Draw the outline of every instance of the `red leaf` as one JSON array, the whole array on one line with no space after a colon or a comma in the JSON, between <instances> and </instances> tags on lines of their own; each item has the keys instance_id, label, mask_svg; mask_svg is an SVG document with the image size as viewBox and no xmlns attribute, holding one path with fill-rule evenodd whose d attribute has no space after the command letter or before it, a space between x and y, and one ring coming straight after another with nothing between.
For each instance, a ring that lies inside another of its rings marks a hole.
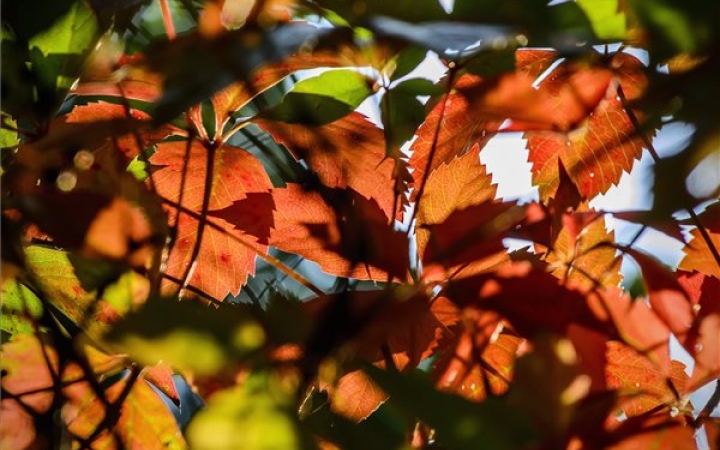
<instances>
[{"instance_id":1,"label":"red leaf","mask_svg":"<svg viewBox=\"0 0 720 450\"><path fill-rule=\"evenodd\" d=\"M271 191L274 204L273 225L269 240L270 244L284 251L301 255L319 264L324 271L333 275L363 279L386 280L389 275L405 278L408 265L408 242L405 234L393 229L385 215L374 201L369 201L352 191L331 190L311 191L295 184L288 184L287 188L279 188Z\"/></svg>"},{"instance_id":2,"label":"red leaf","mask_svg":"<svg viewBox=\"0 0 720 450\"><path fill-rule=\"evenodd\" d=\"M707 381L720 376L720 279L699 273L680 272L678 278L679 283L683 286L688 294L693 305L693 311L697 311L695 322L689 336L683 343L695 360L695 366L687 387L688 391L700 386Z\"/></svg>"},{"instance_id":3,"label":"red leaf","mask_svg":"<svg viewBox=\"0 0 720 450\"><path fill-rule=\"evenodd\" d=\"M607 360L606 375L609 388L621 390L621 394L628 397L626 401L622 402L622 410L629 417L640 415L663 406L666 411L678 400L673 391L669 388L668 383L672 384L679 395L684 395L684 387L688 378L684 371L685 365L677 361L672 361L672 371L669 378L645 357L632 348L618 342L610 341L607 345Z\"/></svg>"},{"instance_id":4,"label":"red leaf","mask_svg":"<svg viewBox=\"0 0 720 450\"><path fill-rule=\"evenodd\" d=\"M494 79L483 79L474 75L466 74L457 79L452 92L439 100L417 131L417 138L411 146L412 154L409 164L413 171L414 198L422 187L423 179L442 165L477 145L478 151L493 137L505 119L513 117L520 119L530 118L540 120L548 117L547 110L540 111L535 107L544 103L536 90L532 88L532 80L542 73L554 60L557 54L552 51L536 50L521 50L516 53L516 61L517 71Z\"/></svg>"},{"instance_id":5,"label":"red leaf","mask_svg":"<svg viewBox=\"0 0 720 450\"><path fill-rule=\"evenodd\" d=\"M146 368L142 377L168 397L176 406L180 406L180 398L173 378L174 372L171 367L166 364L160 363L155 366Z\"/></svg>"},{"instance_id":6,"label":"red leaf","mask_svg":"<svg viewBox=\"0 0 720 450\"><path fill-rule=\"evenodd\" d=\"M662 412L657 414L642 416L629 419L621 423L619 427L608 434L609 441L603 448L610 450L644 450L648 449L661 450L697 450L697 445L695 439L695 430L677 418L672 418L666 413Z\"/></svg>"},{"instance_id":7,"label":"red leaf","mask_svg":"<svg viewBox=\"0 0 720 450\"><path fill-rule=\"evenodd\" d=\"M638 98L647 83L642 63L632 56L621 53L615 55L611 63L613 72L604 68L582 68L568 61L561 64L545 79L540 83L540 91L547 92L554 102L552 110L559 114L557 121L569 127L579 123L578 127L567 133L555 131L535 131L526 133L530 160L533 165L533 183L539 186L541 200L546 201L555 195L559 183L558 164L559 159L582 195L589 198L605 192L620 180L623 171L629 171L642 152L642 141L625 111L611 80L613 76L623 89L628 101Z\"/></svg>"},{"instance_id":8,"label":"red leaf","mask_svg":"<svg viewBox=\"0 0 720 450\"><path fill-rule=\"evenodd\" d=\"M695 314L692 308L693 305L678 279L675 273L664 267L655 259L639 251L632 249L625 250L636 261L642 270L643 280L646 286L651 307L658 316L670 329L673 334L682 342L688 340L688 334L695 320Z\"/></svg>"},{"instance_id":9,"label":"red leaf","mask_svg":"<svg viewBox=\"0 0 720 450\"><path fill-rule=\"evenodd\" d=\"M697 271L720 279L720 265L713 254L712 248L704 238L700 230L696 228L691 233L692 238L684 250L685 256L679 266L680 269L688 271ZM705 229L716 252L720 250L720 203L715 203L707 208L698 218Z\"/></svg>"},{"instance_id":10,"label":"red leaf","mask_svg":"<svg viewBox=\"0 0 720 450\"><path fill-rule=\"evenodd\" d=\"M330 389L331 407L334 411L354 421L359 422L365 419L375 411L387 400L388 396L367 376L363 370L356 370L342 376L335 387Z\"/></svg>"},{"instance_id":11,"label":"red leaf","mask_svg":"<svg viewBox=\"0 0 720 450\"><path fill-rule=\"evenodd\" d=\"M604 218L595 214L583 212L588 208L583 204L578 208L581 212L571 213L561 212L557 225L561 228L553 232L556 236L551 249L547 249L543 258L550 266L555 268L552 273L561 279L571 283L574 287L587 291L601 286L608 287L618 287L622 279L620 272L621 259L616 255L614 232L607 231ZM536 251L540 250L541 246L536 245Z\"/></svg>"},{"instance_id":12,"label":"red leaf","mask_svg":"<svg viewBox=\"0 0 720 450\"><path fill-rule=\"evenodd\" d=\"M279 143L288 148L298 160L302 159L318 176L322 184L331 188L352 188L366 198L375 200L387 217L396 217L392 210L395 200L394 161L385 158L385 145L383 131L375 126L359 113L355 112L343 118L324 126L310 126L284 123L265 120L257 120L256 124L269 133Z\"/></svg>"},{"instance_id":13,"label":"red leaf","mask_svg":"<svg viewBox=\"0 0 720 450\"><path fill-rule=\"evenodd\" d=\"M413 153L408 164L413 170L412 174L414 191L413 200L422 187L422 183L426 173L431 173L437 169L470 149L472 153L483 148L488 141L493 137L504 119L498 118L491 119L478 117L474 114L472 101L463 94L465 90L477 88L483 84L482 78L472 75L464 75L456 82L455 91L442 98L428 115L425 121L417 131L417 137L411 147ZM432 154L432 163L428 165Z\"/></svg>"},{"instance_id":14,"label":"red leaf","mask_svg":"<svg viewBox=\"0 0 720 450\"><path fill-rule=\"evenodd\" d=\"M210 211L229 207L235 202L247 198L248 194L267 192L272 186L261 164L254 156L242 149L226 145L215 150L213 161L213 176L210 186L206 186L208 150L199 142L193 141L190 148L187 174L182 172L188 142L178 141L159 144L151 160L154 165L162 166L156 173L154 178L159 195L177 204L180 198L180 188L185 177L182 206L197 214L201 213L205 188L210 189L208 207ZM254 269L256 252L237 240L249 243L255 250L264 252L267 248L255 238L235 228L223 219L209 217L206 222L215 224L219 229L206 225L194 272L189 284L222 301L228 293L236 295ZM190 260L197 241L199 221L196 217L181 212L177 224L178 228L176 243L170 254L166 272L174 278L182 277L187 267L194 262Z\"/></svg>"}]
</instances>

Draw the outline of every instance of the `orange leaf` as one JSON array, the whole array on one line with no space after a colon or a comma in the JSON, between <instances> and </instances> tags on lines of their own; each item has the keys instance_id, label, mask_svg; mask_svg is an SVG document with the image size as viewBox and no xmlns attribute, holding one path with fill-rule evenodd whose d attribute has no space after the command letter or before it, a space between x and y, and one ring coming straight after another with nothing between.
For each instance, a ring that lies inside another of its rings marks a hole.
<instances>
[{"instance_id":1,"label":"orange leaf","mask_svg":"<svg viewBox=\"0 0 720 450\"><path fill-rule=\"evenodd\" d=\"M692 238L684 249L685 255L679 266L680 269L688 271L697 271L714 277L720 279L720 265L714 256L711 247L703 237L699 229L695 228L691 234ZM716 203L708 207L699 217L699 219L707 232L716 251L720 251L720 204Z\"/></svg>"},{"instance_id":2,"label":"orange leaf","mask_svg":"<svg viewBox=\"0 0 720 450\"><path fill-rule=\"evenodd\" d=\"M348 418L357 422L364 420L382 405L389 397L367 376L363 370L356 370L342 376L335 387L331 391L331 408L336 412Z\"/></svg>"},{"instance_id":3,"label":"orange leaf","mask_svg":"<svg viewBox=\"0 0 720 450\"><path fill-rule=\"evenodd\" d=\"M464 91L478 88L483 82L482 78L472 75L462 75L454 86L456 90L441 99L428 115L425 121L417 131L417 137L411 146L412 154L408 165L413 169L412 175L414 191L413 200L422 187L426 172L431 173L470 149L470 153L474 153L482 149L493 136L500 126L504 119L498 118L476 117L471 100L464 95Z\"/></svg>"},{"instance_id":4,"label":"orange leaf","mask_svg":"<svg viewBox=\"0 0 720 450\"><path fill-rule=\"evenodd\" d=\"M297 184L288 184L287 188L280 188L272 190L272 199L274 203L273 222L269 243L284 251L301 255L319 264L322 269L330 274L361 279L386 280L388 276L406 278L408 263L408 242L405 234L392 228L383 212L374 201L368 200L352 190L324 189L310 191Z\"/></svg>"},{"instance_id":5,"label":"orange leaf","mask_svg":"<svg viewBox=\"0 0 720 450\"><path fill-rule=\"evenodd\" d=\"M629 398L621 404L622 409L628 417L640 415L659 407L664 407L667 411L677 400L672 390L668 387L668 383L672 383L678 394L683 395L686 382L688 378L684 371L685 365L677 361L672 361L672 371L669 378L646 358L633 349L619 342L613 341L607 343L607 349L606 356L607 360L606 375L609 388L619 390Z\"/></svg>"},{"instance_id":6,"label":"orange leaf","mask_svg":"<svg viewBox=\"0 0 720 450\"><path fill-rule=\"evenodd\" d=\"M190 148L187 173L183 173L187 142L179 141L159 144L156 152L151 159L151 163L162 167L155 173L155 182L159 194L176 204L180 199L180 189L185 178L182 206L197 214L201 213L205 189L210 189L207 207L211 211L227 208L237 201L244 200L252 193L262 193L270 190L271 183L261 164L253 155L239 148L224 145L215 150L213 161L213 175L210 185L206 186L208 150L199 142L193 141ZM265 252L266 246L258 242L256 238L237 229L223 219L210 217L206 220L216 225L220 230L206 225L194 271L189 284L222 301L228 293L236 295L247 279L247 275L254 272L256 252L238 241L245 241L259 251ZM166 272L176 278L180 278L191 263L190 259L197 242L199 221L197 217L182 212L177 221L178 228L176 242L168 260ZM244 218L238 218L233 224L246 223Z\"/></svg>"},{"instance_id":7,"label":"orange leaf","mask_svg":"<svg viewBox=\"0 0 720 450\"><path fill-rule=\"evenodd\" d=\"M693 310L697 314L689 336L681 341L695 360L695 365L686 389L691 390L720 375L720 279L700 273L694 273L680 272L678 279L679 283L683 286L688 294L693 305Z\"/></svg>"},{"instance_id":8,"label":"orange leaf","mask_svg":"<svg viewBox=\"0 0 720 450\"><path fill-rule=\"evenodd\" d=\"M146 368L142 377L168 397L176 406L180 406L180 398L173 378L174 372L172 368L166 364L160 363L154 366Z\"/></svg>"},{"instance_id":9,"label":"orange leaf","mask_svg":"<svg viewBox=\"0 0 720 450\"><path fill-rule=\"evenodd\" d=\"M528 141L529 157L532 164L533 183L539 186L541 200L546 201L555 195L559 183L558 158L583 197L591 198L606 191L614 184L618 183L623 171L629 171L642 152L642 141L625 111L622 103L618 98L613 79L622 87L628 100L637 99L647 83L642 63L632 56L620 52L611 61L613 72L604 68L584 68L565 61L541 82L539 88L541 92L547 92L554 103L547 109L560 115L555 119L566 127L579 125L570 132L548 131L532 131L524 134Z\"/></svg>"},{"instance_id":10,"label":"orange leaf","mask_svg":"<svg viewBox=\"0 0 720 450\"><path fill-rule=\"evenodd\" d=\"M366 198L375 200L387 217L396 217L392 210L395 200L394 161L385 158L385 145L383 131L370 122L360 113L354 112L343 118L324 126L310 126L284 123L265 120L257 120L256 124L269 133L279 143L287 147L298 160L302 159L318 176L322 184L331 188L351 188Z\"/></svg>"}]
</instances>

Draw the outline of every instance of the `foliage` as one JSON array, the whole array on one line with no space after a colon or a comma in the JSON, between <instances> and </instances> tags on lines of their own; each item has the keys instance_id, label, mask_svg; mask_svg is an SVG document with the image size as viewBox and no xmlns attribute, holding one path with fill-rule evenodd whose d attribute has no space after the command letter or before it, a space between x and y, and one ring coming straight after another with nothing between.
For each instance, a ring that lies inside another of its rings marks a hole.
<instances>
[{"instance_id":1,"label":"foliage","mask_svg":"<svg viewBox=\"0 0 720 450\"><path fill-rule=\"evenodd\" d=\"M691 172L717 160L720 12L714 4L695 0L455 1L448 11L435 1L235 0L61 0L30 8L31 1L2 3L2 387L0 439L3 448L392 449L409 448L492 449L696 448L695 431L703 426L714 448L720 448L718 420L711 417L720 390L704 405L689 405L689 393L720 376L720 214L717 184L698 191L685 183ZM497 184L479 158L491 137L522 131L539 199L522 203L497 197ZM634 167L645 150L654 159L653 208L647 211L598 211L589 204ZM685 258L671 269L634 246L646 229L658 229L684 244ZM662 159L654 148L655 133L673 123L690 124L695 131L676 154ZM621 289L621 261L635 261L642 273L643 299ZM635 240L622 246L607 226L608 217L642 225ZM669 356L670 337L676 338L695 362L691 370ZM418 67L426 60L436 60L443 72L438 81L424 78ZM177 412L193 408L195 395L207 402L187 423Z\"/></svg>"}]
</instances>

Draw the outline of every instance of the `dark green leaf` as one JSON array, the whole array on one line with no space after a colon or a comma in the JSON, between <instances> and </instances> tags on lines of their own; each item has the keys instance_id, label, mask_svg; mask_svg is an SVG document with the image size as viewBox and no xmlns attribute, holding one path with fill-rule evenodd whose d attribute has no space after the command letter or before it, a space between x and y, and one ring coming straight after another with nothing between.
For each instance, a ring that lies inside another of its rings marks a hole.
<instances>
[{"instance_id":1,"label":"dark green leaf","mask_svg":"<svg viewBox=\"0 0 720 450\"><path fill-rule=\"evenodd\" d=\"M416 98L416 94L411 91L429 87L421 85L425 83L411 83L417 85L414 90L412 85L402 86L406 83L401 84L385 93L381 101L381 117L384 127L384 132L386 140L386 156L399 156L399 149L403 144L411 139L424 120L427 114L425 106ZM410 93L403 92L403 88L407 88Z\"/></svg>"},{"instance_id":2,"label":"dark green leaf","mask_svg":"<svg viewBox=\"0 0 720 450\"><path fill-rule=\"evenodd\" d=\"M407 75L411 72L416 69L419 64L426 58L427 51L423 48L412 46L399 53L393 62L394 68L390 75L390 81L394 81Z\"/></svg>"},{"instance_id":3,"label":"dark green leaf","mask_svg":"<svg viewBox=\"0 0 720 450\"><path fill-rule=\"evenodd\" d=\"M410 418L417 417L437 431L437 442L455 450L489 448L498 450L526 448L533 440L536 433L520 411L509 405L503 398L492 397L479 404L471 402L461 397L437 391L425 375L418 372L405 375L368 366L366 371L390 397L389 401Z\"/></svg>"},{"instance_id":4,"label":"dark green leaf","mask_svg":"<svg viewBox=\"0 0 720 450\"><path fill-rule=\"evenodd\" d=\"M94 12L82 1L78 1L73 4L65 15L61 17L50 27L33 36L29 41L29 55L38 93L38 100L46 109L56 107L63 99L66 93L79 75L86 56L93 48L100 34L100 29Z\"/></svg>"}]
</instances>

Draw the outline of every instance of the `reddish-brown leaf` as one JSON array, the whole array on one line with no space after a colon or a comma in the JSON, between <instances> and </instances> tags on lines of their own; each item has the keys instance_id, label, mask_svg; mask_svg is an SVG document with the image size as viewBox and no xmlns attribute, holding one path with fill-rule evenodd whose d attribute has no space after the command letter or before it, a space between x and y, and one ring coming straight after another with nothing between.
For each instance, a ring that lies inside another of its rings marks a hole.
<instances>
[{"instance_id":1,"label":"reddish-brown leaf","mask_svg":"<svg viewBox=\"0 0 720 450\"><path fill-rule=\"evenodd\" d=\"M386 280L389 275L405 278L408 265L408 242L405 234L393 229L384 213L376 203L351 190L325 189L310 191L297 184L288 184L287 188L280 188L272 190L272 199L274 204L273 221L269 244L287 252L299 254L319 264L324 271L333 275L363 279Z\"/></svg>"},{"instance_id":2,"label":"reddish-brown leaf","mask_svg":"<svg viewBox=\"0 0 720 450\"><path fill-rule=\"evenodd\" d=\"M188 171L183 173L187 144L184 140L159 144L156 152L151 159L151 163L160 167L155 176L156 187L160 195L176 204L180 199L180 188L185 177L182 206L199 215L202 211L205 189L210 189L207 208L211 211L229 207L235 202L246 199L248 194L268 192L273 187L262 165L254 156L242 149L226 145L214 150L212 177L211 183L206 187L208 151L200 142L193 141L189 152ZM220 230L206 225L196 263L190 260L197 242L199 219L182 212L177 220L178 231L175 245L170 254L166 271L172 277L181 278L190 264L197 263L189 284L222 301L228 293L236 295L250 274L254 272L256 251L265 252L266 246L258 242L257 238L240 230L249 227L236 228L221 218L209 217L205 220L215 224ZM240 217L232 221L235 225L248 223L246 218ZM252 245L253 251L238 241L242 241Z\"/></svg>"},{"instance_id":3,"label":"reddish-brown leaf","mask_svg":"<svg viewBox=\"0 0 720 450\"><path fill-rule=\"evenodd\" d=\"M466 74L457 79L450 93L439 100L417 131L417 138L411 146L413 152L409 164L412 170L414 192L413 197L417 196L425 177L446 163L477 145L478 151L493 137L505 119L510 118L539 120L543 122L547 121L548 116L543 99L532 86L532 81L548 67L556 57L556 53L551 51L524 51L516 52L517 71L494 79L483 79L474 75Z\"/></svg>"},{"instance_id":4,"label":"reddish-brown leaf","mask_svg":"<svg viewBox=\"0 0 720 450\"><path fill-rule=\"evenodd\" d=\"M472 75L465 75L460 77L455 86L456 90L441 99L428 115L425 121L417 131L417 137L411 147L413 153L408 164L413 170L412 174L414 191L413 197L417 196L426 175L433 172L444 164L471 149L481 150L493 136L500 126L504 119L498 118L478 117L474 114L472 101L465 96L463 92L467 90L478 89L484 81L479 77Z\"/></svg>"},{"instance_id":5,"label":"reddish-brown leaf","mask_svg":"<svg viewBox=\"0 0 720 450\"><path fill-rule=\"evenodd\" d=\"M657 260L635 249L627 249L626 252L633 257L642 270L643 279L648 295L648 299L653 310L657 315L670 329L673 334L682 342L686 342L689 338L689 334L695 320L695 313L692 308L693 304L677 278L677 275L661 265Z\"/></svg>"},{"instance_id":6,"label":"reddish-brown leaf","mask_svg":"<svg viewBox=\"0 0 720 450\"><path fill-rule=\"evenodd\" d=\"M448 268L478 260L504 249L501 239L503 233L523 216L522 208L515 208L514 204L492 202L496 192L495 186L479 160L479 148L476 144L471 151L440 166L428 179L426 192L419 204L417 216L417 247L425 265L439 263ZM468 275L471 271L463 270L464 276ZM483 261L478 261L474 266L482 265Z\"/></svg>"},{"instance_id":7,"label":"reddish-brown leaf","mask_svg":"<svg viewBox=\"0 0 720 450\"><path fill-rule=\"evenodd\" d=\"M121 66L122 77L119 81L113 78L117 76L113 72L112 67L96 70L91 73L86 73L81 81L71 92L81 96L101 96L120 97L150 103L156 101L161 96L163 79L159 74L149 71L141 65L132 64L142 60L142 56L131 55L133 56L121 56L116 64Z\"/></svg>"},{"instance_id":8,"label":"reddish-brown leaf","mask_svg":"<svg viewBox=\"0 0 720 450\"><path fill-rule=\"evenodd\" d=\"M644 450L648 449L659 450L697 450L697 445L695 438L695 430L686 424L679 418L672 418L665 411L655 414L631 418L621 423L618 428L608 433L607 439L611 441L602 447L609 450Z\"/></svg>"},{"instance_id":9,"label":"reddish-brown leaf","mask_svg":"<svg viewBox=\"0 0 720 450\"><path fill-rule=\"evenodd\" d=\"M619 82L628 100L639 98L647 83L642 63L632 56L620 52L613 58L610 69L594 67L582 67L569 61L561 64L540 83L539 90L545 92L554 100L550 110L559 115L558 122L565 125L561 130L578 125L573 131L534 131L524 134L528 141L529 157L532 164L533 183L539 186L541 200L546 201L554 196L559 184L558 163L559 159L582 195L588 199L605 192L620 180L623 171L629 171L642 152L642 140L625 111L614 84Z\"/></svg>"},{"instance_id":10,"label":"reddish-brown leaf","mask_svg":"<svg viewBox=\"0 0 720 450\"><path fill-rule=\"evenodd\" d=\"M693 305L693 311L697 314L692 328L688 337L682 341L685 347L695 359L695 365L686 389L691 390L700 386L707 381L720 376L720 279L700 273L680 272L678 280L688 294Z\"/></svg>"},{"instance_id":11,"label":"reddish-brown leaf","mask_svg":"<svg viewBox=\"0 0 720 450\"><path fill-rule=\"evenodd\" d=\"M175 405L180 406L180 397L173 379L174 371L168 364L160 363L154 366L146 368L142 377L168 397Z\"/></svg>"},{"instance_id":12,"label":"reddish-brown leaf","mask_svg":"<svg viewBox=\"0 0 720 450\"><path fill-rule=\"evenodd\" d=\"M310 126L261 120L255 122L278 142L288 148L298 160L303 160L317 174L322 184L331 188L352 188L366 198L375 200L387 217L396 217L392 210L395 200L394 161L385 158L385 145L383 131L367 120L362 114L355 112L343 118L324 126Z\"/></svg>"},{"instance_id":13,"label":"reddish-brown leaf","mask_svg":"<svg viewBox=\"0 0 720 450\"><path fill-rule=\"evenodd\" d=\"M691 234L692 238L684 249L685 255L679 266L680 269L688 271L697 271L720 279L720 266L713 253L713 246L716 252L720 251L720 204L716 203L707 208L705 212L699 216L699 220L709 236L712 243L712 247L704 238L698 228L694 229Z\"/></svg>"},{"instance_id":14,"label":"reddish-brown leaf","mask_svg":"<svg viewBox=\"0 0 720 450\"><path fill-rule=\"evenodd\" d=\"M331 389L331 408L336 412L348 418L357 422L364 420L382 405L387 399L388 395L384 392L367 376L363 370L356 370L346 374L340 378L335 387Z\"/></svg>"},{"instance_id":15,"label":"reddish-brown leaf","mask_svg":"<svg viewBox=\"0 0 720 450\"><path fill-rule=\"evenodd\" d=\"M670 382L680 396L684 394L684 387L688 378L684 371L685 365L677 361L672 361L672 371L669 378L645 357L633 349L617 341L609 341L607 345L607 366L605 370L608 387L612 389L618 389L626 399L621 405L623 412L629 417L640 415L656 408L663 408L667 410L679 400L669 386Z\"/></svg>"},{"instance_id":16,"label":"reddish-brown leaf","mask_svg":"<svg viewBox=\"0 0 720 450\"><path fill-rule=\"evenodd\" d=\"M614 232L607 230L604 218L579 212L580 213L562 213L559 222L560 228L557 233L551 249L545 251L544 260L554 269L552 273L561 279L566 281L583 290L587 291L597 287L618 287L622 279L620 272L621 259L617 257L615 248L611 244L615 243ZM581 206L580 210L587 210L586 206ZM536 246L539 251L541 246Z\"/></svg>"}]
</instances>

